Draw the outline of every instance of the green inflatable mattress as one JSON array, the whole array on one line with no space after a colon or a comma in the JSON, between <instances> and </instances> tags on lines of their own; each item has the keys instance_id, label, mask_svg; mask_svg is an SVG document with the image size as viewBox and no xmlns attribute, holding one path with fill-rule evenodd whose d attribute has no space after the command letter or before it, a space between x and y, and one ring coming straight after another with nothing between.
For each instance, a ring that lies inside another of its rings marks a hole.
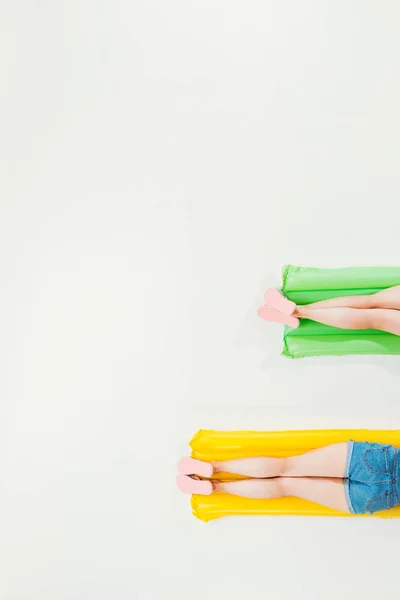
<instances>
[{"instance_id":1,"label":"green inflatable mattress","mask_svg":"<svg viewBox=\"0 0 400 600\"><path fill-rule=\"evenodd\" d=\"M283 268L283 279L282 292L290 300L299 305L303 305L333 297L371 294L396 285L400 285L400 267L365 267L330 269L307 268L288 265ZM292 358L298 358L323 355L396 354L400 354L400 336L374 330L344 330L306 320L301 320L300 325L296 330L285 326L283 355Z\"/></svg>"}]
</instances>

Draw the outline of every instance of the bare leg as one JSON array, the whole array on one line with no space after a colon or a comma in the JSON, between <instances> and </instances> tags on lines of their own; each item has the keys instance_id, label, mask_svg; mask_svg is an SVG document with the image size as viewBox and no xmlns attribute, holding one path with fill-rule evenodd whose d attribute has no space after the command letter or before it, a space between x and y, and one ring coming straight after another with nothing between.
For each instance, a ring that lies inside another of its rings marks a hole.
<instances>
[{"instance_id":1,"label":"bare leg","mask_svg":"<svg viewBox=\"0 0 400 600\"><path fill-rule=\"evenodd\" d=\"M317 308L335 308L342 307L362 309L374 308L391 309L400 310L400 285L398 285L378 292L370 295L350 296L329 299L317 302L307 305L308 309Z\"/></svg>"},{"instance_id":2,"label":"bare leg","mask_svg":"<svg viewBox=\"0 0 400 600\"><path fill-rule=\"evenodd\" d=\"M364 329L375 329L388 332L396 335L400 335L400 310L382 309L365 309L343 308L310 308L307 306L297 307L294 315L300 318L306 318L321 323L343 329L361 330Z\"/></svg>"},{"instance_id":3,"label":"bare leg","mask_svg":"<svg viewBox=\"0 0 400 600\"><path fill-rule=\"evenodd\" d=\"M305 478L290 478L283 477L274 479L251 479L242 481L230 482L215 482L213 485L214 491L226 493L254 499L269 499L293 496L314 502L342 512L349 512L345 495L343 479Z\"/></svg>"},{"instance_id":4,"label":"bare leg","mask_svg":"<svg viewBox=\"0 0 400 600\"><path fill-rule=\"evenodd\" d=\"M345 473L348 449L348 443L339 443L319 448L297 456L286 458L260 457L237 459L220 462L212 462L215 473L224 472L258 478L271 478L283 476L290 477L321 477L344 478Z\"/></svg>"},{"instance_id":5,"label":"bare leg","mask_svg":"<svg viewBox=\"0 0 400 600\"><path fill-rule=\"evenodd\" d=\"M287 495L284 485L283 478L274 478L272 479L251 479L232 482L213 482L213 491L218 492L222 492L243 497L258 499L268 499L281 498Z\"/></svg>"}]
</instances>

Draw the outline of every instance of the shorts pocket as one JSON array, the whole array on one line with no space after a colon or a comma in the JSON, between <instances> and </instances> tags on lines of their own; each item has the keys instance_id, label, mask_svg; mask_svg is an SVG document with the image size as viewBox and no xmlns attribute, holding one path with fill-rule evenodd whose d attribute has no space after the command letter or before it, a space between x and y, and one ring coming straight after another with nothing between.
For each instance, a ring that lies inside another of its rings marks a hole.
<instances>
[{"instance_id":1,"label":"shorts pocket","mask_svg":"<svg viewBox=\"0 0 400 600\"><path fill-rule=\"evenodd\" d=\"M373 473L389 475L390 471L388 452L387 447L382 447L378 448L371 448L366 450L364 456L364 461L369 471L373 472Z\"/></svg>"},{"instance_id":2,"label":"shorts pocket","mask_svg":"<svg viewBox=\"0 0 400 600\"><path fill-rule=\"evenodd\" d=\"M371 498L368 502L366 506L366 513L371 514L381 511L388 510L390 507L390 492L386 492L376 497Z\"/></svg>"}]
</instances>

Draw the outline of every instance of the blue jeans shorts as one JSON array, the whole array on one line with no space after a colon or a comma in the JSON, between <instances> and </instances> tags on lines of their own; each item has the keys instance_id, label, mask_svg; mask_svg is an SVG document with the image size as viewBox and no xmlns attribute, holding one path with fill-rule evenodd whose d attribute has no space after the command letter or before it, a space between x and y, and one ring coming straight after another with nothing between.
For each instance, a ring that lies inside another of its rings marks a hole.
<instances>
[{"instance_id":1,"label":"blue jeans shorts","mask_svg":"<svg viewBox=\"0 0 400 600\"><path fill-rule=\"evenodd\" d=\"M347 463L345 477L345 491L348 508L352 514L370 514L392 508L400 503L400 472L399 455L400 449L393 446L374 443L349 441Z\"/></svg>"}]
</instances>

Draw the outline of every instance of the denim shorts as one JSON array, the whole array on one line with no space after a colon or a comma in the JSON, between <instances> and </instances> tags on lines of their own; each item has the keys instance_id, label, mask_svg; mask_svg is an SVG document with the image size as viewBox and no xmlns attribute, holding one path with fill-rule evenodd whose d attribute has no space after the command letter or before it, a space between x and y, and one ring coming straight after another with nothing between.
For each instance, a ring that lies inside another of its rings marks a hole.
<instances>
[{"instance_id":1,"label":"denim shorts","mask_svg":"<svg viewBox=\"0 0 400 600\"><path fill-rule=\"evenodd\" d=\"M353 514L370 514L392 508L400 503L400 490L399 455L400 449L393 446L374 443L349 441L347 463L345 477L345 488L346 498L349 510Z\"/></svg>"}]
</instances>

